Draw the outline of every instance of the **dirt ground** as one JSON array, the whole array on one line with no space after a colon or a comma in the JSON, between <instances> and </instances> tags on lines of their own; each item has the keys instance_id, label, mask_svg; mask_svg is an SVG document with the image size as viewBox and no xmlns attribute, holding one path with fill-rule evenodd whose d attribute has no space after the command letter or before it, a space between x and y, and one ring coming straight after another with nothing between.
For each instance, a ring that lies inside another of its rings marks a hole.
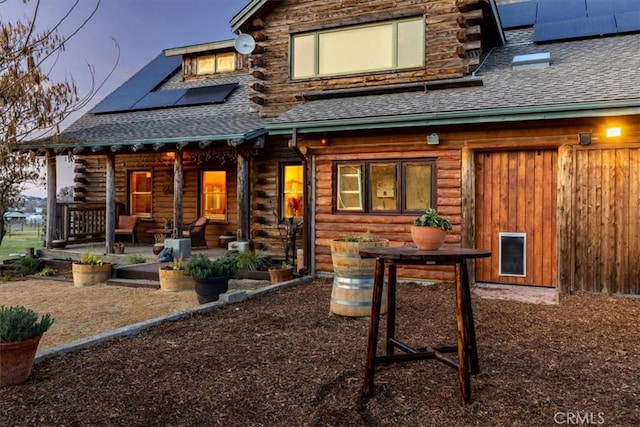
<instances>
[{"instance_id":1,"label":"dirt ground","mask_svg":"<svg viewBox=\"0 0 640 427\"><path fill-rule=\"evenodd\" d=\"M620 426L640 426L640 336L635 325L640 309L640 300L580 295L561 297L559 306L473 297L481 373L471 378L473 404L460 404L457 373L450 368L433 360L381 366L376 371L374 396L365 399L361 394L368 320L339 317L328 312L332 282L321 279L156 327L132 337L118 339L95 347L49 359L35 366L27 384L0 389L0 425L201 426L510 426L590 424ZM433 286L400 283L398 292L397 333L399 338L415 346L454 342L455 333L452 284L444 283Z\"/></svg>"}]
</instances>

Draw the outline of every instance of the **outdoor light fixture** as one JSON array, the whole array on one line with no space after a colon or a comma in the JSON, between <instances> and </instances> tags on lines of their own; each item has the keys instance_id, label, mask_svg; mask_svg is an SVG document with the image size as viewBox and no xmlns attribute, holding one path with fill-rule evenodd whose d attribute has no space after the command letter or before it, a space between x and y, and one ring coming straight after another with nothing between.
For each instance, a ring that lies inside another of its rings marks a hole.
<instances>
[{"instance_id":1,"label":"outdoor light fixture","mask_svg":"<svg viewBox=\"0 0 640 427\"><path fill-rule=\"evenodd\" d=\"M622 131L621 127L607 127L606 130L605 134L607 138L618 137L620 137L622 133Z\"/></svg>"},{"instance_id":2,"label":"outdoor light fixture","mask_svg":"<svg viewBox=\"0 0 640 427\"><path fill-rule=\"evenodd\" d=\"M437 133L433 133L427 136L427 144L432 145L438 145L439 143L439 136Z\"/></svg>"},{"instance_id":3,"label":"outdoor light fixture","mask_svg":"<svg viewBox=\"0 0 640 427\"><path fill-rule=\"evenodd\" d=\"M136 152L142 149L143 148L143 144L141 143L137 143L131 146L132 151Z\"/></svg>"},{"instance_id":4,"label":"outdoor light fixture","mask_svg":"<svg viewBox=\"0 0 640 427\"><path fill-rule=\"evenodd\" d=\"M588 145L592 143L591 133L580 133L579 136L579 144L582 145Z\"/></svg>"},{"instance_id":5,"label":"outdoor light fixture","mask_svg":"<svg viewBox=\"0 0 640 427\"><path fill-rule=\"evenodd\" d=\"M320 141L320 144L323 146L328 146L330 143L329 138L327 136L323 136Z\"/></svg>"},{"instance_id":6,"label":"outdoor light fixture","mask_svg":"<svg viewBox=\"0 0 640 427\"><path fill-rule=\"evenodd\" d=\"M114 152L120 151L122 148L122 146L120 145L112 145L110 148L111 151Z\"/></svg>"},{"instance_id":7,"label":"outdoor light fixture","mask_svg":"<svg viewBox=\"0 0 640 427\"><path fill-rule=\"evenodd\" d=\"M210 145L211 145L213 141L207 140L203 141L200 141L198 145L199 145L200 148L205 148Z\"/></svg>"},{"instance_id":8,"label":"outdoor light fixture","mask_svg":"<svg viewBox=\"0 0 640 427\"><path fill-rule=\"evenodd\" d=\"M176 144L176 148L179 150L181 150L185 148L188 144L187 142L180 142Z\"/></svg>"},{"instance_id":9,"label":"outdoor light fixture","mask_svg":"<svg viewBox=\"0 0 640 427\"><path fill-rule=\"evenodd\" d=\"M154 151L157 151L162 148L165 144L161 142L157 143L154 143L153 146Z\"/></svg>"}]
</instances>

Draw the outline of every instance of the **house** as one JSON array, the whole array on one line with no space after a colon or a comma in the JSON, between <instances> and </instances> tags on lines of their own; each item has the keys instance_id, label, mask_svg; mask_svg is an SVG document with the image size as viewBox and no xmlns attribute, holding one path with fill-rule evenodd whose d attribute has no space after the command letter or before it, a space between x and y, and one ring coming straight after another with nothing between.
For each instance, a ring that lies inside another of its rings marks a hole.
<instances>
[{"instance_id":1,"label":"house","mask_svg":"<svg viewBox=\"0 0 640 427\"><path fill-rule=\"evenodd\" d=\"M77 197L86 202L106 202L108 223L119 205L128 214L140 214L150 227L168 215L178 224L209 214L214 221L209 239L228 229L254 241L259 250L281 251L281 222L288 217L302 229L298 244L305 252L305 267L312 273L332 272L329 241L342 235L369 231L400 245L410 242L409 228L414 218L431 205L450 218L455 226L446 244L490 248L494 256L476 263L475 281L557 288L561 291L636 295L640 293L640 220L637 214L640 179L640 59L631 46L640 46L640 6L635 1L615 0L562 1L552 0L394 0L330 0L284 1L252 0L230 21L233 32L250 35L257 45L247 56L234 52L232 41L168 50L61 135L57 149L77 151ZM171 90L225 93L227 102L180 105ZM398 271L405 278L451 280L452 269L443 267ZM201 65L217 63L217 55L234 54L234 70L197 73ZM225 177L214 191L218 172ZM105 225L107 243L111 226Z\"/></svg>"}]
</instances>

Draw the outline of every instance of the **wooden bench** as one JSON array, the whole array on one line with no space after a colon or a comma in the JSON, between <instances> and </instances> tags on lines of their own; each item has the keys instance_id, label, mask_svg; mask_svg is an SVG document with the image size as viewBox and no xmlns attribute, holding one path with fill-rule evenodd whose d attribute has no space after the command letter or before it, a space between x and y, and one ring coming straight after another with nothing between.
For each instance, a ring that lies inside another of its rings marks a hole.
<instances>
[{"instance_id":1,"label":"wooden bench","mask_svg":"<svg viewBox=\"0 0 640 427\"><path fill-rule=\"evenodd\" d=\"M121 236L131 236L131 240L134 245L137 243L137 228L139 220L138 216L120 215L118 218L118 224L115 230L116 237Z\"/></svg>"}]
</instances>

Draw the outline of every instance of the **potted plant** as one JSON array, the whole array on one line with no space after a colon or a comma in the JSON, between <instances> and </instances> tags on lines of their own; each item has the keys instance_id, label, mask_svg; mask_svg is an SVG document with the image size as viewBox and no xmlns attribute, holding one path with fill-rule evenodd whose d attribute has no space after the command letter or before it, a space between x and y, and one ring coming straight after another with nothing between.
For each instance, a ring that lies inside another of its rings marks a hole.
<instances>
[{"instance_id":1,"label":"potted plant","mask_svg":"<svg viewBox=\"0 0 640 427\"><path fill-rule=\"evenodd\" d=\"M447 218L440 216L434 208L429 208L421 216L415 219L411 228L411 236L414 243L418 249L425 250L436 250L441 247L448 232L452 230L452 226L450 222Z\"/></svg>"},{"instance_id":2,"label":"potted plant","mask_svg":"<svg viewBox=\"0 0 640 427\"><path fill-rule=\"evenodd\" d=\"M47 331L54 321L49 314L43 315L40 320L35 312L22 306L14 306L10 307L0 306L0 387L24 383L30 375L38 345L43 333Z\"/></svg>"},{"instance_id":3,"label":"potted plant","mask_svg":"<svg viewBox=\"0 0 640 427\"><path fill-rule=\"evenodd\" d=\"M72 263L72 270L74 286L79 287L92 285L105 282L111 277L112 264L104 262L102 258L96 254L91 253L87 253L82 256L78 262Z\"/></svg>"},{"instance_id":4,"label":"potted plant","mask_svg":"<svg viewBox=\"0 0 640 427\"><path fill-rule=\"evenodd\" d=\"M174 291L193 290L195 287L195 283L194 279L186 274L183 257L181 256L177 258L173 258L173 264L159 268L159 275L160 289L166 291Z\"/></svg>"},{"instance_id":5,"label":"potted plant","mask_svg":"<svg viewBox=\"0 0 640 427\"><path fill-rule=\"evenodd\" d=\"M154 235L154 244L152 248L152 253L153 251L154 255L159 255L160 253L164 248L165 235L160 233Z\"/></svg>"},{"instance_id":6,"label":"potted plant","mask_svg":"<svg viewBox=\"0 0 640 427\"><path fill-rule=\"evenodd\" d=\"M237 275L237 260L227 252L214 260L209 259L206 255L201 253L192 255L185 264L185 273L195 280L195 288L199 303L206 303L218 300L221 293L225 293L228 289L228 282L230 277Z\"/></svg>"},{"instance_id":7,"label":"potted plant","mask_svg":"<svg viewBox=\"0 0 640 427\"><path fill-rule=\"evenodd\" d=\"M331 241L331 251L334 274L334 279L330 307L331 313L349 317L361 317L370 316L373 285L375 270L375 259L364 259L359 257L359 251L364 248L375 247L388 247L389 240L372 235L369 231L359 235L348 235ZM381 305L382 313L386 312L386 298Z\"/></svg>"},{"instance_id":8,"label":"potted plant","mask_svg":"<svg viewBox=\"0 0 640 427\"><path fill-rule=\"evenodd\" d=\"M273 266L268 269L269 274L271 283L273 284L291 280L293 279L294 267L285 261L281 265Z\"/></svg>"}]
</instances>

